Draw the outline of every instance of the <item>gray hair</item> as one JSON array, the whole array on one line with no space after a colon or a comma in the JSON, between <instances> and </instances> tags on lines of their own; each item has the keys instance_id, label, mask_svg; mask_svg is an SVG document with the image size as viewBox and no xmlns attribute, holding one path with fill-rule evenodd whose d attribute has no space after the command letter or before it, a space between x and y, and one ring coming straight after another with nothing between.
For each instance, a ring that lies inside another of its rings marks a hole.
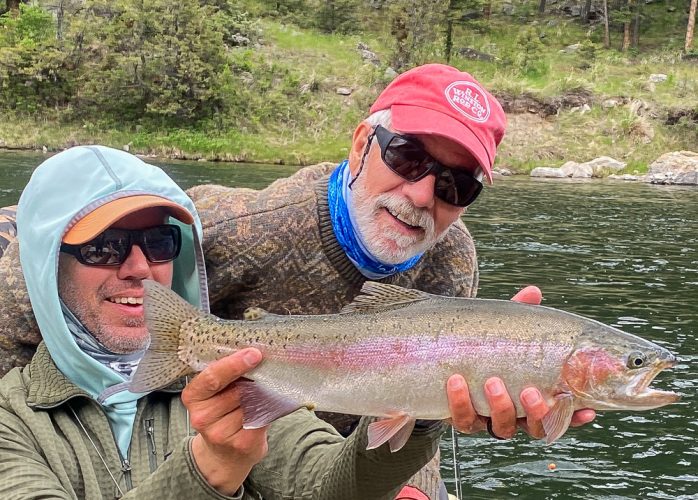
<instances>
[{"instance_id":1,"label":"gray hair","mask_svg":"<svg viewBox=\"0 0 698 500\"><path fill-rule=\"evenodd\" d=\"M380 110L373 113L364 120L367 123L373 127L380 125L388 129L392 129L392 115L390 109L383 109L385 110Z\"/></svg>"}]
</instances>

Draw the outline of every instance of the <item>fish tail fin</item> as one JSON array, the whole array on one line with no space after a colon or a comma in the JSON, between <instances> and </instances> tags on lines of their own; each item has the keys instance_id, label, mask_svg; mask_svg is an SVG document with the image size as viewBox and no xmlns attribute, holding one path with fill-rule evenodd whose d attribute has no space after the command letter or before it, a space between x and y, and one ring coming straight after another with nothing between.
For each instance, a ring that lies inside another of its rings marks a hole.
<instances>
[{"instance_id":1,"label":"fish tail fin","mask_svg":"<svg viewBox=\"0 0 698 500\"><path fill-rule=\"evenodd\" d=\"M376 448L389 441L390 452L395 452L399 450L404 446L411 435L413 429L416 421L414 418L406 414L396 414L395 416L373 422L368 427L368 441L367 450Z\"/></svg>"},{"instance_id":2,"label":"fish tail fin","mask_svg":"<svg viewBox=\"0 0 698 500\"><path fill-rule=\"evenodd\" d=\"M547 445L551 444L565 433L571 422L574 411L574 404L573 397L569 394L562 394L555 397L555 403L542 420L543 427L546 434L545 440Z\"/></svg>"},{"instance_id":3,"label":"fish tail fin","mask_svg":"<svg viewBox=\"0 0 698 500\"><path fill-rule=\"evenodd\" d=\"M150 334L150 343L134 374L129 386L129 391L136 393L146 393L166 386L186 375L193 373L190 366L179 358L178 353L180 346L181 324L186 321L203 314L170 289L154 281L144 280L145 295L144 300L146 325Z\"/></svg>"}]
</instances>

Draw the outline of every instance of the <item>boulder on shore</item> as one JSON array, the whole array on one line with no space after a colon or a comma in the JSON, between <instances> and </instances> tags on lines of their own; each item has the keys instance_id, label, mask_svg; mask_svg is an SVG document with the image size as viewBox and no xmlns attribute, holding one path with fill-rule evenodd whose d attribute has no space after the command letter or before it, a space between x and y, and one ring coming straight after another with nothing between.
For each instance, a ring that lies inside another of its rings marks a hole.
<instances>
[{"instance_id":1,"label":"boulder on shore","mask_svg":"<svg viewBox=\"0 0 698 500\"><path fill-rule=\"evenodd\" d=\"M579 163L572 161L568 161L559 168L537 167L529 174L533 177L544 177L563 178L567 177L578 178L605 177L624 169L626 165L625 163L606 156L605 156L583 163Z\"/></svg>"},{"instance_id":2,"label":"boulder on shore","mask_svg":"<svg viewBox=\"0 0 698 500\"><path fill-rule=\"evenodd\" d=\"M588 165L575 162L571 161L568 161L560 167L560 171L565 174L566 177L579 178L591 178L594 172L592 167Z\"/></svg>"},{"instance_id":3,"label":"boulder on shore","mask_svg":"<svg viewBox=\"0 0 698 500\"><path fill-rule=\"evenodd\" d=\"M536 167L531 171L530 176L533 177L542 177L563 178L568 176L558 168L542 167Z\"/></svg>"},{"instance_id":4,"label":"boulder on shore","mask_svg":"<svg viewBox=\"0 0 698 500\"><path fill-rule=\"evenodd\" d=\"M658 184L673 184L698 185L698 153L690 151L680 151L667 153L661 156L651 164L646 179L647 182Z\"/></svg>"}]
</instances>

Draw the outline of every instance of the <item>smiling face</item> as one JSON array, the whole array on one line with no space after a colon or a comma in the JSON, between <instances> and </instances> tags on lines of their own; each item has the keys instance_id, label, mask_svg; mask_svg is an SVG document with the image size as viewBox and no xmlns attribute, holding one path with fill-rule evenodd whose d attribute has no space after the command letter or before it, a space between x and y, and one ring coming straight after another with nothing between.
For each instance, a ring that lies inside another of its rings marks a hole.
<instances>
[{"instance_id":1,"label":"smiling face","mask_svg":"<svg viewBox=\"0 0 698 500\"><path fill-rule=\"evenodd\" d=\"M63 301L93 336L112 352L123 354L135 352L146 348L150 339L144 319L143 297L144 293L142 280L147 279L155 280L166 286L171 286L173 270L173 262L155 264L148 261L139 246L134 245L129 256L123 264L113 267L88 266L80 263L72 256L64 253L60 253L58 280L59 294ZM112 228L133 229L144 229L162 224L165 219L165 212L160 208L147 208L133 213L121 219L111 226Z\"/></svg>"},{"instance_id":2,"label":"smiling face","mask_svg":"<svg viewBox=\"0 0 698 500\"><path fill-rule=\"evenodd\" d=\"M464 209L444 202L434 196L435 175L428 175L415 183L407 181L391 171L382 161L380 147L374 138L360 174L352 186L352 212L362 239L371 253L381 261L392 264L401 263L433 247L445 234L451 224L458 220ZM415 137L431 156L446 166L461 167L473 172L479 167L474 157L461 146L443 137L434 135L419 135ZM371 126L363 121L355 131L348 164L354 177L358 174Z\"/></svg>"}]
</instances>

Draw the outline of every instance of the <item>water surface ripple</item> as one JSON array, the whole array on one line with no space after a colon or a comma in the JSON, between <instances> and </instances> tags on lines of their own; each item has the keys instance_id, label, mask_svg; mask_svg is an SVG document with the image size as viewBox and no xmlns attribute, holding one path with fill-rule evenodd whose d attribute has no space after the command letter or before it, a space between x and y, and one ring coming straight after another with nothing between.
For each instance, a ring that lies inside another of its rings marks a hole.
<instances>
[{"instance_id":1,"label":"water surface ripple","mask_svg":"<svg viewBox=\"0 0 698 500\"><path fill-rule=\"evenodd\" d=\"M698 296L698 188L597 181L566 182L511 178L497 180L464 217L477 243L481 271L479 297L508 298L524 285L536 284L544 291L544 304L585 315L654 341L680 355L681 362L673 371L660 375L655 385L680 392L684 397L679 403L649 412L605 412L589 425L570 431L560 440L549 447L522 434L507 442L483 436L459 437L462 484L466 499L514 497L528 498L601 499L649 498L658 499L698 499L698 411L695 392L698 385L698 314L695 307ZM183 162L160 164L184 187L207 182L258 188L295 170L291 167ZM0 153L0 204L14 204L33 167L44 158L40 155ZM443 475L453 491L453 472L450 437L442 445ZM554 473L547 469L552 461L558 466Z\"/></svg>"},{"instance_id":2,"label":"water surface ripple","mask_svg":"<svg viewBox=\"0 0 698 500\"><path fill-rule=\"evenodd\" d=\"M548 447L521 434L511 441L499 441L484 437L459 437L464 496L468 498L518 497L553 498L698 498L698 411L696 407L698 314L695 303L698 298L698 188L629 184L607 181L558 182L516 178L498 181L470 210L464 218L477 243L481 271L479 297L508 298L524 285L536 284L544 291L544 304L588 316L659 343L679 355L682 362L671 372L660 375L654 385L679 392L684 396L678 404L647 412L601 412L594 423L568 432L561 440ZM446 463L451 459L450 445L441 447ZM452 464L444 463L444 476L452 477ZM558 465L554 473L547 469L549 462Z\"/></svg>"}]
</instances>

